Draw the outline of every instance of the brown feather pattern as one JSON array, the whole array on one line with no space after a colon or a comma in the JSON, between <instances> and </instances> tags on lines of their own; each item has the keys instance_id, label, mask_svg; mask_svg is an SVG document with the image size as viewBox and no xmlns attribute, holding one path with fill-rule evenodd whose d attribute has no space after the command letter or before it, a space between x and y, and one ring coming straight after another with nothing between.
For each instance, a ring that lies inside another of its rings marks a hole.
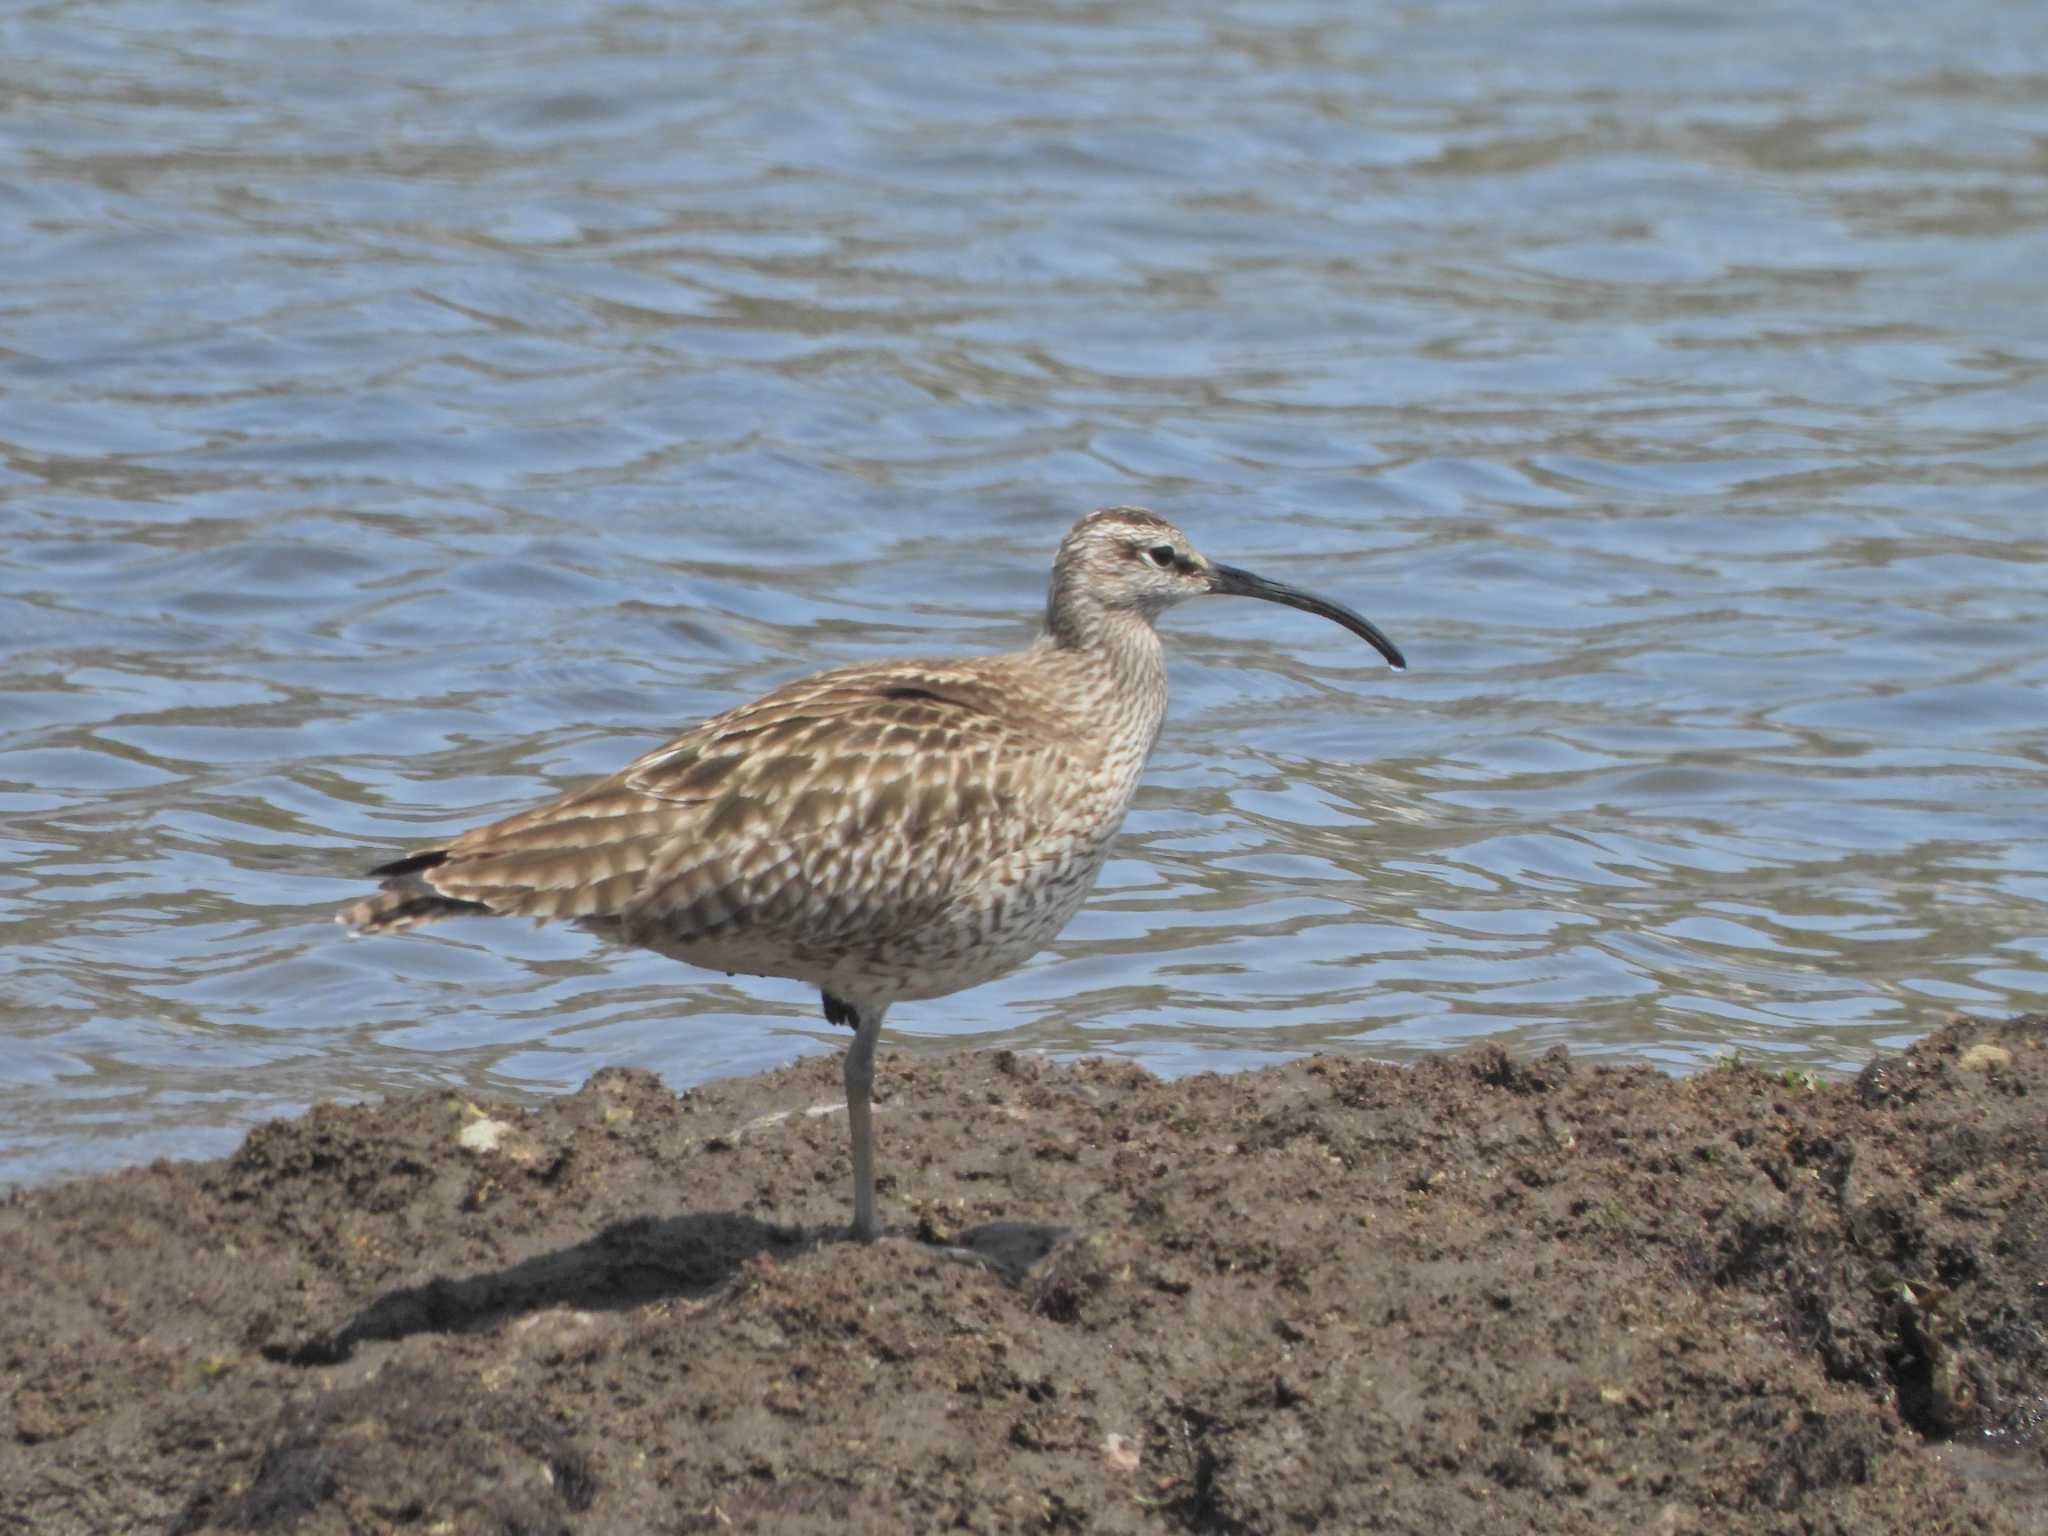
<instances>
[{"instance_id":1,"label":"brown feather pattern","mask_svg":"<svg viewBox=\"0 0 2048 1536\"><path fill-rule=\"evenodd\" d=\"M1056 658L1033 652L958 662L901 662L852 667L801 680L711 719L595 784L392 863L386 889L343 910L342 921L367 932L393 932L464 911L586 921L624 940L720 969L790 975L865 993L880 983L896 996L938 995L1017 961L971 953L988 942L993 915L1012 886L1046 876L1084 893L1156 734L1160 709L1138 710L1139 739L1107 739L1083 717L1097 692Z\"/></svg>"}]
</instances>

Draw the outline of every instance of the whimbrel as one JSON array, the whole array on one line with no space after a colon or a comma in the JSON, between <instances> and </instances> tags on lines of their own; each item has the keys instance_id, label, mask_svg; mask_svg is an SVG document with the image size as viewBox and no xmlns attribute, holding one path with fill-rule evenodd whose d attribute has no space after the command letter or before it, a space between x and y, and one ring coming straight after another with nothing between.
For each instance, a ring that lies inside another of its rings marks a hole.
<instances>
[{"instance_id":1,"label":"whimbrel","mask_svg":"<svg viewBox=\"0 0 2048 1536\"><path fill-rule=\"evenodd\" d=\"M854 1236L877 1236L870 1101L874 1052L885 1013L895 1002L944 996L1009 972L1050 943L1092 888L1161 730L1168 684L1155 618L1180 601L1212 593L1259 598L1327 617L1368 641L1396 669L1406 666L1398 647L1352 609L1202 556L1179 529L1146 509L1117 506L1079 519L1056 554L1042 635L1022 652L857 665L802 678L708 720L593 785L374 868L383 888L341 910L338 920L362 932L392 932L453 915L490 914L572 920L612 938L712 970L793 978L820 988L826 1020L854 1030L844 1065L854 1184Z\"/></svg>"}]
</instances>

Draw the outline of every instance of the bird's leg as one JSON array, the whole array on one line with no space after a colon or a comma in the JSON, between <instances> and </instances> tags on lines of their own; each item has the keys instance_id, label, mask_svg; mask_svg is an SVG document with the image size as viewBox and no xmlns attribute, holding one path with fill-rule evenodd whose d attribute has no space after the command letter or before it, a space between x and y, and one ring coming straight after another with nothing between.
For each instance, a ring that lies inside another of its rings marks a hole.
<instances>
[{"instance_id":1,"label":"bird's leg","mask_svg":"<svg viewBox=\"0 0 2048 1536\"><path fill-rule=\"evenodd\" d=\"M844 1072L854 1183L854 1210L853 1235L857 1241L872 1242L879 1234L874 1183L871 1099L874 1054L885 1009L881 1007L860 1007L828 994L823 998L827 1022L849 1026L855 1034L846 1054Z\"/></svg>"}]
</instances>

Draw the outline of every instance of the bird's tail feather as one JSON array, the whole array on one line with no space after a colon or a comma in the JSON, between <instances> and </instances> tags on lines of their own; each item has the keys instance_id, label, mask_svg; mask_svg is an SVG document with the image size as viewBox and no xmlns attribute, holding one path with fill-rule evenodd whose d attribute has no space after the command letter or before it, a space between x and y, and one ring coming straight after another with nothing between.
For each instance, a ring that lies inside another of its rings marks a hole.
<instances>
[{"instance_id":1,"label":"bird's tail feather","mask_svg":"<svg viewBox=\"0 0 2048 1536\"><path fill-rule=\"evenodd\" d=\"M469 914L487 914L492 910L485 904L443 896L415 882L399 882L344 907L335 915L337 921L361 933L395 933L448 917Z\"/></svg>"}]
</instances>

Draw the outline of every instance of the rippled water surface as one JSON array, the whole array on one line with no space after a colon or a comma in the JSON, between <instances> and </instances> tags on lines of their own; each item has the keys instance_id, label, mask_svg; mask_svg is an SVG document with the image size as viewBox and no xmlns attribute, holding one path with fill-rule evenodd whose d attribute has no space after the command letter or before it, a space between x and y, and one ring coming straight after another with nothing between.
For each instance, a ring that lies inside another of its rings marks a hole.
<instances>
[{"instance_id":1,"label":"rippled water surface","mask_svg":"<svg viewBox=\"0 0 2048 1536\"><path fill-rule=\"evenodd\" d=\"M552 1093L610 1062L652 1066L679 1086L835 1043L802 987L701 975L567 931L468 920L403 938L349 941L328 919L371 862L598 774L706 713L806 670L862 658L1007 647L1027 639L1059 533L1092 505L1142 501L1178 517L1208 552L1355 603L1408 648L1402 676L1337 628L1280 608L1219 601L1168 619L1176 701L1146 788L1093 903L1050 954L998 984L892 1013L894 1048L1112 1051L1173 1072L1325 1049L1403 1058L1478 1039L1694 1067L1735 1050L1799 1068L1845 1069L1963 1009L2038 1007L2048 986L2048 6L1613 4L1230 5L415 5L113 0L11 8L0 37L0 943L0 1181L229 1146L251 1120L326 1098L458 1083L480 1093Z\"/></svg>"}]
</instances>

